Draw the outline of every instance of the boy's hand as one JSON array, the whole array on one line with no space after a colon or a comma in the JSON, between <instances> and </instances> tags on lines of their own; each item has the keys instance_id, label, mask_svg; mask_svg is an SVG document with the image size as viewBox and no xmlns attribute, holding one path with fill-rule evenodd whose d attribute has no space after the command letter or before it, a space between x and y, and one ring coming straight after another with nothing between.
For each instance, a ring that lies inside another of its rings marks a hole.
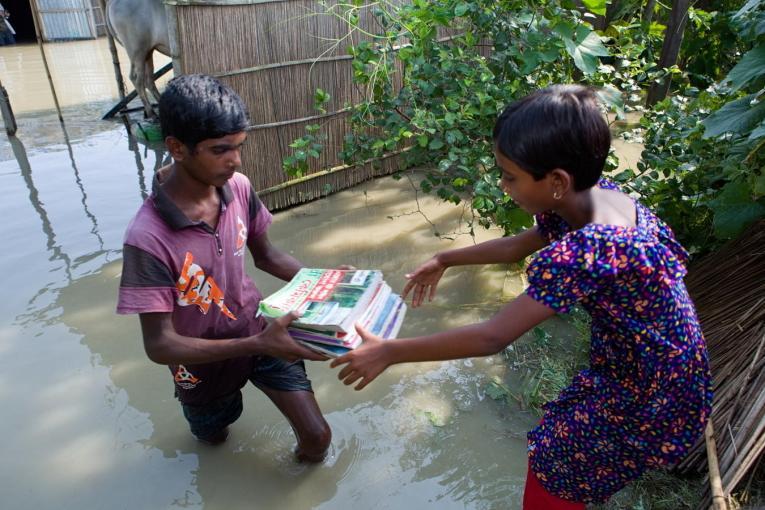
<instances>
[{"instance_id":1,"label":"boy's hand","mask_svg":"<svg viewBox=\"0 0 765 510\"><path fill-rule=\"evenodd\" d=\"M271 322L261 333L257 335L258 341L259 349L262 354L286 360L292 362L302 359L318 361L327 361L327 357L303 346L296 342L289 334L286 329L292 321L300 316L296 313L293 310L285 315Z\"/></svg>"},{"instance_id":2,"label":"boy's hand","mask_svg":"<svg viewBox=\"0 0 765 510\"><path fill-rule=\"evenodd\" d=\"M360 383L355 386L355 390L361 390L387 368L390 364L385 351L384 340L377 336L370 333L357 323L356 329L364 341L359 347L333 360L330 367L334 368L340 365L347 364L338 374L338 378L346 385L350 385L360 379Z\"/></svg>"},{"instance_id":3,"label":"boy's hand","mask_svg":"<svg viewBox=\"0 0 765 510\"><path fill-rule=\"evenodd\" d=\"M412 307L415 308L422 304L427 295L428 301L432 301L435 295L437 286L446 268L435 256L430 259L421 265L413 272L405 275L408 281L402 293L402 299L405 299L411 290L414 289L412 297Z\"/></svg>"}]
</instances>

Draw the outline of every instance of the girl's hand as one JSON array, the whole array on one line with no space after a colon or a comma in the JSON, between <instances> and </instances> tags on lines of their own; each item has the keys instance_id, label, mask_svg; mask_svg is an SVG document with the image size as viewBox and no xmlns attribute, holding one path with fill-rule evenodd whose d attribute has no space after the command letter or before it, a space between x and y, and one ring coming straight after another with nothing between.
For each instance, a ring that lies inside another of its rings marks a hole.
<instances>
[{"instance_id":1,"label":"girl's hand","mask_svg":"<svg viewBox=\"0 0 765 510\"><path fill-rule=\"evenodd\" d=\"M385 341L381 338L370 333L357 323L356 329L363 339L363 343L357 348L333 360L330 365L331 368L347 364L338 374L338 378L346 385L350 385L359 380L359 384L355 386L355 390L361 390L372 381L390 365L385 349Z\"/></svg>"},{"instance_id":2,"label":"girl's hand","mask_svg":"<svg viewBox=\"0 0 765 510\"><path fill-rule=\"evenodd\" d=\"M427 295L429 301L432 301L435 295L437 286L447 267L443 264L434 256L420 266L413 272L405 275L408 280L402 294L402 299L405 299L411 290L414 289L412 300L412 307L415 308L421 305Z\"/></svg>"}]
</instances>

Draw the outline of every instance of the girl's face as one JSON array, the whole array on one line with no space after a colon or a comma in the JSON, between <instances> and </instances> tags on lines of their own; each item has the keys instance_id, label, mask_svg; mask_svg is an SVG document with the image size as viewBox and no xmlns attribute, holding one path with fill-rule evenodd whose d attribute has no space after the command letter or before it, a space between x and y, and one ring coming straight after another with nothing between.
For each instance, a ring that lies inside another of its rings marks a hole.
<instances>
[{"instance_id":1,"label":"girl's face","mask_svg":"<svg viewBox=\"0 0 765 510\"><path fill-rule=\"evenodd\" d=\"M552 191L548 179L549 175L538 181L534 180L531 174L525 171L495 148L494 152L496 161L502 172L499 184L502 190L521 208L532 215L552 209L556 202L552 197Z\"/></svg>"}]
</instances>

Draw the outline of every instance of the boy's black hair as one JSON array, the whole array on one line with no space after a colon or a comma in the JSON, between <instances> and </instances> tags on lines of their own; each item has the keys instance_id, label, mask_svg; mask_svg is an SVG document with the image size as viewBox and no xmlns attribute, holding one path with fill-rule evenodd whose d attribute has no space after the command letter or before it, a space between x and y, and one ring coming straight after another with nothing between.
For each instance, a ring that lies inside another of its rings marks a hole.
<instances>
[{"instance_id":1,"label":"boy's black hair","mask_svg":"<svg viewBox=\"0 0 765 510\"><path fill-rule=\"evenodd\" d=\"M555 85L537 91L509 105L497 119L493 133L494 144L498 151L533 176L535 180L540 180L547 174L557 168L563 169L573 177L575 191L580 191L594 186L601 176L610 145L610 130L598 106L596 94L589 88L577 85Z\"/></svg>"},{"instance_id":2,"label":"boy's black hair","mask_svg":"<svg viewBox=\"0 0 765 510\"><path fill-rule=\"evenodd\" d=\"M216 138L245 131L249 124L247 110L242 100L236 92L213 77L199 74L178 76L170 81L161 95L159 103L159 115L163 139L169 136L175 137L192 150L200 142L206 139Z\"/></svg>"}]
</instances>

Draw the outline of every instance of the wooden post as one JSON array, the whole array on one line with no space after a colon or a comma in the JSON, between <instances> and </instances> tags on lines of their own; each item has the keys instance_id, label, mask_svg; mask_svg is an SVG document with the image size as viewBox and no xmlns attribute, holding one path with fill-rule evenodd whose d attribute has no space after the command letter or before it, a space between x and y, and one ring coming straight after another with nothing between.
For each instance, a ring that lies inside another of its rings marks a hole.
<instances>
[{"instance_id":1,"label":"wooden post","mask_svg":"<svg viewBox=\"0 0 765 510\"><path fill-rule=\"evenodd\" d=\"M17 124L12 110L7 92L0 81L0 113L2 116L8 136L14 136L17 130Z\"/></svg>"},{"instance_id":2,"label":"wooden post","mask_svg":"<svg viewBox=\"0 0 765 510\"><path fill-rule=\"evenodd\" d=\"M126 91L125 85L121 70L118 53L114 39L109 28L109 23L107 17L107 6L105 0L99 0L99 4L101 8L103 17L105 30L112 59L114 71L118 89L118 93L121 101L125 99Z\"/></svg>"},{"instance_id":3,"label":"wooden post","mask_svg":"<svg viewBox=\"0 0 765 510\"><path fill-rule=\"evenodd\" d=\"M712 497L712 510L728 510L727 503L724 494L721 480L715 440L714 435L714 430L711 418L709 418L705 429L705 437L707 452L710 485Z\"/></svg>"},{"instance_id":4,"label":"wooden post","mask_svg":"<svg viewBox=\"0 0 765 510\"><path fill-rule=\"evenodd\" d=\"M39 13L36 0L29 0L37 39L41 54L42 59L57 111L60 122L64 122L57 96L50 72L42 41L41 32L41 21L39 17Z\"/></svg>"},{"instance_id":5,"label":"wooden post","mask_svg":"<svg viewBox=\"0 0 765 510\"><path fill-rule=\"evenodd\" d=\"M179 46L178 35L177 6L165 2L165 9L167 21L168 36L173 67L174 75L179 76L184 73L184 68Z\"/></svg>"},{"instance_id":6,"label":"wooden post","mask_svg":"<svg viewBox=\"0 0 765 510\"><path fill-rule=\"evenodd\" d=\"M670 15L670 19L666 26L664 40L658 66L660 69L672 67L676 64L683 35L688 18L688 12L690 4L690 0L673 0L672 10ZM671 76L667 75L660 79L658 83L654 82L649 89L646 101L646 106L651 107L666 97L669 91L672 79Z\"/></svg>"}]
</instances>

